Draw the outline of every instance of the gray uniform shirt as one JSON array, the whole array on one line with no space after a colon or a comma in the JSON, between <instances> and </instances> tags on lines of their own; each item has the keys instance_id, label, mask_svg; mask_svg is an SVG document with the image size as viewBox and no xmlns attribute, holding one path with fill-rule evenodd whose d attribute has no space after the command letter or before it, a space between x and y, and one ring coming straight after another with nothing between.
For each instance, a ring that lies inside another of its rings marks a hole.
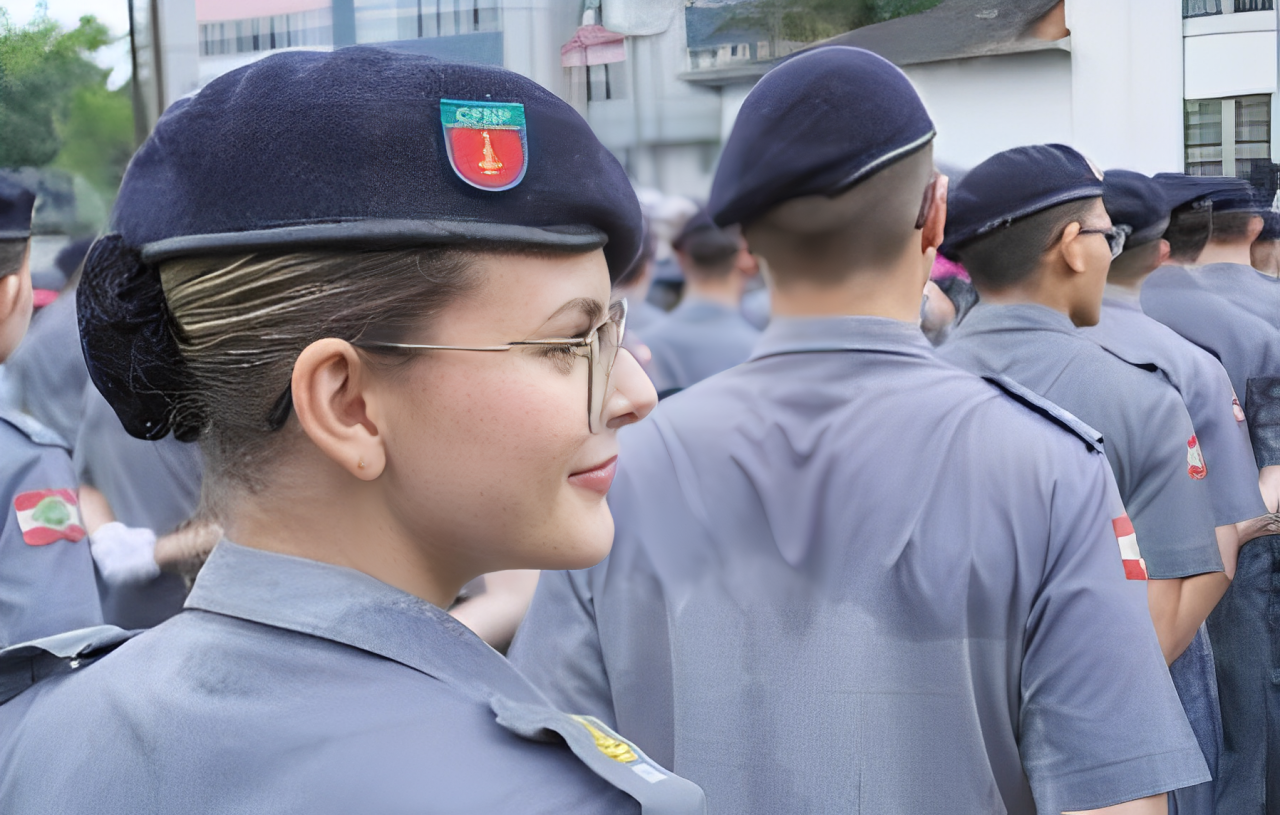
<instances>
[{"instance_id":1,"label":"gray uniform shirt","mask_svg":"<svg viewBox=\"0 0 1280 815\"><path fill-rule=\"evenodd\" d=\"M1144 312L1218 358L1228 373L1237 397L1250 418L1250 433L1258 467L1280 465L1280 428L1259 422L1258 417L1280 412L1280 395L1273 394L1268 384L1280 377L1280 333L1269 322L1203 287L1192 273L1182 267L1166 266L1153 273L1143 285L1140 302ZM1259 404L1250 404L1253 398L1264 400Z\"/></svg>"},{"instance_id":2,"label":"gray uniform shirt","mask_svg":"<svg viewBox=\"0 0 1280 815\"><path fill-rule=\"evenodd\" d=\"M749 324L739 311L720 304L687 296L666 318L643 334L642 338L653 354L648 370L658 392L687 388L708 377L746 361L760 335L759 330Z\"/></svg>"},{"instance_id":3,"label":"gray uniform shirt","mask_svg":"<svg viewBox=\"0 0 1280 815\"><path fill-rule=\"evenodd\" d=\"M1100 432L1125 507L1131 519L1151 578L1180 578L1224 569L1215 536L1214 515L1203 462L1189 414L1177 392L1158 374L1127 363L1082 336L1067 316L1041 305L996 305L979 303L938 352L941 357L965 369L982 374L1003 374L1067 410Z\"/></svg>"},{"instance_id":4,"label":"gray uniform shirt","mask_svg":"<svg viewBox=\"0 0 1280 815\"><path fill-rule=\"evenodd\" d=\"M58 436L25 415L0 411L0 497L4 519L0 523L0 647L103 623L94 566L78 509L77 487L69 456ZM49 499L42 510L39 505Z\"/></svg>"},{"instance_id":5,"label":"gray uniform shirt","mask_svg":"<svg viewBox=\"0 0 1280 815\"><path fill-rule=\"evenodd\" d=\"M171 533L195 513L199 505L203 464L198 444L179 442L171 435L157 441L140 440L129 435L104 397L90 383L83 395L83 418L73 458L78 480L103 492L117 519L127 526L151 529L158 537ZM101 586L106 621L127 629L151 627L181 611L187 587L179 575L165 573L148 582L121 586Z\"/></svg>"},{"instance_id":6,"label":"gray uniform shirt","mask_svg":"<svg viewBox=\"0 0 1280 815\"><path fill-rule=\"evenodd\" d=\"M737 815L834 812L917 815L1006 812L1019 815L1094 808L1207 780L1208 773L1169 678L1148 615L1144 581L1126 579L1115 532L1118 495L1103 456L1076 435L1034 413L992 385L938 361L916 325L865 317L771 321L750 362L663 402L649 419L622 432L619 474L608 499L618 526L613 551L601 565L581 572L546 572L512 650L512 661L563 706L588 710L628 732L646 751L707 790L710 812Z\"/></svg>"},{"instance_id":7,"label":"gray uniform shirt","mask_svg":"<svg viewBox=\"0 0 1280 815\"><path fill-rule=\"evenodd\" d=\"M36 314L29 331L16 351L5 363L13 390L14 406L56 432L68 443L75 442L80 427L83 391L90 380L81 349L77 320L75 295L73 291L64 294Z\"/></svg>"},{"instance_id":8,"label":"gray uniform shirt","mask_svg":"<svg viewBox=\"0 0 1280 815\"><path fill-rule=\"evenodd\" d=\"M443 611L359 572L222 542L206 562L183 614L140 635L93 663L43 680L0 707L0 811L26 815L92 813L406 813L649 813L695 815L704 809L701 790L664 770L601 724L568 716L553 708L507 661ZM15 667L12 654L0 656L0 677L9 677Z\"/></svg>"},{"instance_id":9,"label":"gray uniform shirt","mask_svg":"<svg viewBox=\"0 0 1280 815\"><path fill-rule=\"evenodd\" d=\"M1260 272L1250 266L1234 263L1215 263L1195 268L1190 271L1191 276L1204 288L1269 323L1273 328L1280 329L1280 280Z\"/></svg>"},{"instance_id":10,"label":"gray uniform shirt","mask_svg":"<svg viewBox=\"0 0 1280 815\"><path fill-rule=\"evenodd\" d=\"M1138 292L1108 285L1099 325L1080 330L1084 335L1127 362L1139 366L1152 366L1158 369L1181 396L1191 418L1197 438L1203 449L1216 525L1228 525L1267 514L1258 487L1258 469L1255 462L1243 411L1237 400L1227 373L1215 357L1181 337L1176 332L1141 312Z\"/></svg>"}]
</instances>

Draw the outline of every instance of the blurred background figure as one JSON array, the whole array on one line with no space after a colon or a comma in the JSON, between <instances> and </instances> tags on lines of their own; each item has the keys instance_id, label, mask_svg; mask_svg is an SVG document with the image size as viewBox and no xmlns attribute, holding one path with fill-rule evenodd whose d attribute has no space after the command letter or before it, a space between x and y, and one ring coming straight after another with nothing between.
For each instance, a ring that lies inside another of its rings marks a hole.
<instances>
[{"instance_id":1,"label":"blurred background figure","mask_svg":"<svg viewBox=\"0 0 1280 815\"><path fill-rule=\"evenodd\" d=\"M1274 278L1280 278L1280 212L1271 210L1263 213L1264 226L1251 248L1251 260L1253 268L1262 273Z\"/></svg>"},{"instance_id":2,"label":"blurred background figure","mask_svg":"<svg viewBox=\"0 0 1280 815\"><path fill-rule=\"evenodd\" d=\"M744 318L741 311L742 301L748 282L758 274L758 264L749 252L738 228L721 229L714 224L705 210L699 210L686 224L672 244L686 280L681 302L666 318L644 336L652 356L647 369L661 397L689 387L705 378L744 362L749 356L761 332Z\"/></svg>"}]
</instances>

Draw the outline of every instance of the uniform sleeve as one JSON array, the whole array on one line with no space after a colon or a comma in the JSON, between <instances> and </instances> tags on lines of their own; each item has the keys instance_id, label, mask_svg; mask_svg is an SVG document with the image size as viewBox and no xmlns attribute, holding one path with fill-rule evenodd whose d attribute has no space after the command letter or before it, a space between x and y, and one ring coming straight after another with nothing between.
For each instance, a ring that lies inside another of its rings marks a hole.
<instances>
[{"instance_id":1,"label":"uniform sleeve","mask_svg":"<svg viewBox=\"0 0 1280 815\"><path fill-rule=\"evenodd\" d=\"M0 483L3 487L3 523L0 527L0 647L99 624L103 622L94 568L87 539L79 525L75 494L76 484L67 452L57 447L38 445L6 426L0 424ZM68 517L58 518L58 513L48 513L42 520L31 506L45 491L59 491L54 497ZM67 520L58 528L54 528L54 521Z\"/></svg>"},{"instance_id":2,"label":"uniform sleeve","mask_svg":"<svg viewBox=\"0 0 1280 815\"><path fill-rule=\"evenodd\" d=\"M1101 459L1092 456L1055 459L1058 480L1049 503L1051 515L1048 553L1042 582L1027 622L1021 681L1023 703L1018 736L1023 761L1040 813L1095 809L1207 781L1210 776L1171 681L1148 612L1145 581L1126 579L1112 516L1118 499L1111 475Z\"/></svg>"},{"instance_id":3,"label":"uniform sleeve","mask_svg":"<svg viewBox=\"0 0 1280 815\"><path fill-rule=\"evenodd\" d=\"M1159 389L1148 390L1149 398L1141 410L1130 412L1142 419L1141 425L1131 428L1126 439L1103 439L1110 455L1112 444L1126 445L1116 477L1151 579L1173 579L1224 570L1215 535L1215 522L1205 463L1186 407L1172 387L1163 384Z\"/></svg>"},{"instance_id":4,"label":"uniform sleeve","mask_svg":"<svg viewBox=\"0 0 1280 815\"><path fill-rule=\"evenodd\" d=\"M1258 471L1243 411L1237 401L1227 373L1216 359L1196 349L1204 364L1197 370L1201 378L1188 402L1198 439L1204 448L1212 503L1217 525L1230 525L1265 515L1267 510L1258 487Z\"/></svg>"},{"instance_id":5,"label":"uniform sleeve","mask_svg":"<svg viewBox=\"0 0 1280 815\"><path fill-rule=\"evenodd\" d=\"M590 587L590 571L543 571L532 604L515 637L508 656L512 663L559 708L572 713L593 715L613 728L617 726L610 685L605 668Z\"/></svg>"}]
</instances>

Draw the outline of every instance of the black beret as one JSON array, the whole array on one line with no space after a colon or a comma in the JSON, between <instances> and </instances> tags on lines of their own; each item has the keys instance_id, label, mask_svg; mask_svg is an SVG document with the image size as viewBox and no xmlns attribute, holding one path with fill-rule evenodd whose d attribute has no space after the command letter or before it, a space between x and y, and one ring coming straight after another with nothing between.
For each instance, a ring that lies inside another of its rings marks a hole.
<instances>
[{"instance_id":1,"label":"black beret","mask_svg":"<svg viewBox=\"0 0 1280 815\"><path fill-rule=\"evenodd\" d=\"M497 67L448 63L421 55L359 45L330 52L295 51L276 54L219 77L196 94L173 103L130 163L113 209L110 230L88 253L78 301L82 343L91 377L133 435L159 439L172 427L173 396L188 386L170 329L157 263L175 257L221 253L284 252L323 248L376 250L440 244L498 244L588 251L602 246L613 278L625 272L639 252L642 232L640 207L624 170L572 107L529 79ZM196 428L177 428L180 436L194 437Z\"/></svg>"},{"instance_id":2,"label":"black beret","mask_svg":"<svg viewBox=\"0 0 1280 815\"><path fill-rule=\"evenodd\" d=\"M1180 173L1158 173L1152 178L1161 188L1172 211L1187 205L1207 200L1215 193L1248 188L1247 182L1234 177L1200 176L1191 176Z\"/></svg>"},{"instance_id":3,"label":"black beret","mask_svg":"<svg viewBox=\"0 0 1280 815\"><path fill-rule=\"evenodd\" d=\"M948 196L948 215L945 232L947 248L953 250L974 239L1011 224L1017 220L1068 202L1103 196L1103 175L1093 164L1076 150L1060 144L1049 144L1018 147L998 153L973 168Z\"/></svg>"},{"instance_id":4,"label":"black beret","mask_svg":"<svg viewBox=\"0 0 1280 815\"><path fill-rule=\"evenodd\" d=\"M1135 247L1160 239L1169 224L1171 207L1167 203L1160 186L1151 178L1141 173L1117 169L1105 171L1103 185L1103 203L1114 225L1127 230L1126 247Z\"/></svg>"},{"instance_id":5,"label":"black beret","mask_svg":"<svg viewBox=\"0 0 1280 815\"><path fill-rule=\"evenodd\" d=\"M899 68L876 54L857 48L828 46L795 55L767 73L746 97L721 155L713 183L708 210L718 225L747 224L786 200L813 195L836 196L863 179L928 145L935 136L935 127L911 83Z\"/></svg>"},{"instance_id":6,"label":"black beret","mask_svg":"<svg viewBox=\"0 0 1280 815\"><path fill-rule=\"evenodd\" d=\"M0 177L0 240L22 240L30 237L32 216L36 196L25 187L9 179Z\"/></svg>"}]
</instances>

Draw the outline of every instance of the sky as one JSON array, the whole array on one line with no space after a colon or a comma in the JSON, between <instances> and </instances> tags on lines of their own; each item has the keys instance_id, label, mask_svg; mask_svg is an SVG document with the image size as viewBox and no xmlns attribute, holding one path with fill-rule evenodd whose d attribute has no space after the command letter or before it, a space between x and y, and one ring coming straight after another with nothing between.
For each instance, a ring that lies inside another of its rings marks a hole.
<instances>
[{"instance_id":1,"label":"sky","mask_svg":"<svg viewBox=\"0 0 1280 815\"><path fill-rule=\"evenodd\" d=\"M48 15L67 29L76 27L81 16L91 14L107 25L112 35L120 39L101 50L95 55L95 61L103 67L113 69L107 85L114 89L126 82L131 74L131 59L128 35L129 29L128 0L46 0L42 3L37 0L0 0L0 7L6 11L12 23L20 28L37 16L37 5L46 5Z\"/></svg>"}]
</instances>

